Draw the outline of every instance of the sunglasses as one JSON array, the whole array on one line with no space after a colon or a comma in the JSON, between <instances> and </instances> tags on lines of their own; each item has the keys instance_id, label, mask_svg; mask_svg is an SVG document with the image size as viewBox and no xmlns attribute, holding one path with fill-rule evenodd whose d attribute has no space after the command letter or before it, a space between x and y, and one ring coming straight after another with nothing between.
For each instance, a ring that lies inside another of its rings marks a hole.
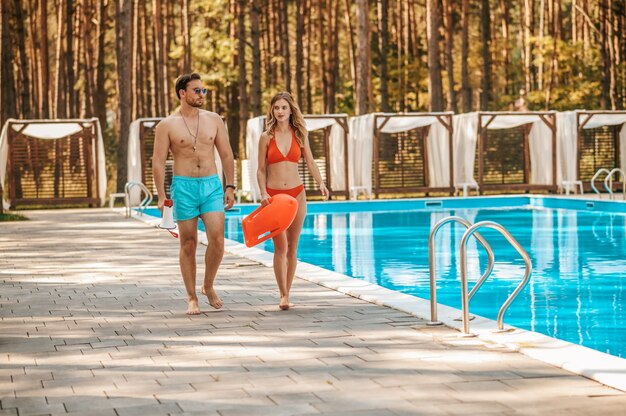
<instances>
[{"instance_id":1,"label":"sunglasses","mask_svg":"<svg viewBox=\"0 0 626 416\"><path fill-rule=\"evenodd\" d=\"M207 89L205 88L195 88L191 90L196 94L199 95L202 93L204 95L206 95L207 91Z\"/></svg>"}]
</instances>

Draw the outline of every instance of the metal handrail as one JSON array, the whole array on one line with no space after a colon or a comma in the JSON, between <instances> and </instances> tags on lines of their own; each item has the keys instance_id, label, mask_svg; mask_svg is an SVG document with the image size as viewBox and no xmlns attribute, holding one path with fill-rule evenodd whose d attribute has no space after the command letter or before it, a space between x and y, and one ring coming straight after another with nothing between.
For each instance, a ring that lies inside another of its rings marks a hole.
<instances>
[{"instance_id":1,"label":"metal handrail","mask_svg":"<svg viewBox=\"0 0 626 416\"><path fill-rule=\"evenodd\" d=\"M133 187L139 187L141 191L145 192L145 197L138 206L138 207L142 215L146 207L150 205L153 199L153 195L151 192L143 183L130 181L125 184L125 199L126 217L130 218L131 214L132 208L131 204L130 191Z\"/></svg>"},{"instance_id":2,"label":"metal handrail","mask_svg":"<svg viewBox=\"0 0 626 416\"><path fill-rule=\"evenodd\" d=\"M615 168L609 172L604 181L605 187L609 193L610 199L614 199L614 192L612 191L613 181L613 175L616 173L620 173L622 177L623 191L623 199L626 199L626 174L621 168Z\"/></svg>"},{"instance_id":3,"label":"metal handrail","mask_svg":"<svg viewBox=\"0 0 626 416\"><path fill-rule=\"evenodd\" d=\"M604 168L600 168L594 175L591 180L590 183L592 189L595 193L599 195L600 199L602 195L599 190L595 187L594 183L597 178L602 172L607 172L605 173L610 174L609 170ZM607 187L606 182L604 185L606 190L610 193L613 193Z\"/></svg>"},{"instance_id":4,"label":"metal handrail","mask_svg":"<svg viewBox=\"0 0 626 416\"><path fill-rule=\"evenodd\" d=\"M460 252L461 268L462 311L463 331L465 334L469 334L469 302L470 298L467 292L467 274L466 247L469 237L473 234L480 228L490 228L500 232L505 238L522 257L525 263L526 267L524 278L513 292L503 304L498 313L497 320L498 329L503 331L503 316L506 311L512 302L522 289L528 283L532 269L532 264L528 254L509 232L506 228L499 224L491 221L482 221L471 226L464 234L461 240Z\"/></svg>"},{"instance_id":5,"label":"metal handrail","mask_svg":"<svg viewBox=\"0 0 626 416\"><path fill-rule=\"evenodd\" d=\"M433 227L429 236L429 261L430 283L430 298L431 320L427 325L441 325L442 323L437 320L436 282L436 274L435 243L434 243L436 234L442 226L450 222L457 222L463 225L468 229L471 227L471 223L466 219L456 216L451 216L439 220ZM493 250L484 238L480 234L476 233L476 238L486 250L488 257L488 265L485 272L478 281L477 285L482 284L492 272L494 264L494 257ZM470 299L474 292L474 290L470 294Z\"/></svg>"}]
</instances>

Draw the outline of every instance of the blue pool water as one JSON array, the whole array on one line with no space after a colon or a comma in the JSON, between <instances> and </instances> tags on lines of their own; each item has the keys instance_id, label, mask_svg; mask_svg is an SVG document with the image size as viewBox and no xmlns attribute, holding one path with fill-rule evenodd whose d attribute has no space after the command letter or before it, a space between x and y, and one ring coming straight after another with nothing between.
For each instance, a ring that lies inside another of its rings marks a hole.
<instances>
[{"instance_id":1,"label":"blue pool water","mask_svg":"<svg viewBox=\"0 0 626 416\"><path fill-rule=\"evenodd\" d=\"M306 218L298 252L300 260L405 293L429 299L428 237L431 228L439 219L452 215L461 216L473 223L486 220L495 221L505 226L531 256L533 267L531 279L503 317L506 324L534 331L621 357L626 357L626 319L624 286L626 282L626 204L576 201L554 198L517 197L513 198L459 198L434 201L423 200L398 202L309 204L309 214ZM517 253L498 232L484 228L481 232L494 249L496 263L491 277L476 294L469 305L471 313L495 319L499 308L523 277L524 263ZM462 227L448 224L439 231L436 242L438 302L461 309L458 249L463 231ZM486 267L487 255L473 239L468 242L468 274L471 287ZM226 237L243 243L240 221L253 207L242 207L239 212L229 213L226 220ZM258 247L272 252L272 242L265 242Z\"/></svg>"}]
</instances>

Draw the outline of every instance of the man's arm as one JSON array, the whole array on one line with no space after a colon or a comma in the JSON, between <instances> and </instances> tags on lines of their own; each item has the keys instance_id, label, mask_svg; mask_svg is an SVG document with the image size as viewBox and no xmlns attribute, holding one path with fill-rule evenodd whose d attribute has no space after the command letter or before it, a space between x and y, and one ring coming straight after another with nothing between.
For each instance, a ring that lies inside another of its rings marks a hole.
<instances>
[{"instance_id":1,"label":"man's arm","mask_svg":"<svg viewBox=\"0 0 626 416\"><path fill-rule=\"evenodd\" d=\"M152 161L153 171L153 177L158 197L158 206L161 211L163 210L163 205L166 198L165 187L165 166L169 151L170 145L169 137L166 123L162 121L156 125L155 137Z\"/></svg>"},{"instance_id":2,"label":"man's arm","mask_svg":"<svg viewBox=\"0 0 626 416\"><path fill-rule=\"evenodd\" d=\"M226 180L225 186L232 185L233 187L225 187L225 199L226 209L230 209L234 203L234 189L232 188L237 185L234 182L234 157L225 126L221 118L217 115L212 115L215 119L218 127L215 142L215 146L221 160L223 170Z\"/></svg>"}]
</instances>

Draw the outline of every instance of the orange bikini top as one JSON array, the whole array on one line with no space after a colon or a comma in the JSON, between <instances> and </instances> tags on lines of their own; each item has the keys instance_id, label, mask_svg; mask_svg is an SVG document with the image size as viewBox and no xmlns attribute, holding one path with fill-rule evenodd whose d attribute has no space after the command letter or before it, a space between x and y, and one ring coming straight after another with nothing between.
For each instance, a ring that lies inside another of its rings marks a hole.
<instances>
[{"instance_id":1,"label":"orange bikini top","mask_svg":"<svg viewBox=\"0 0 626 416\"><path fill-rule=\"evenodd\" d=\"M283 155L276 143L275 135L271 138L268 146L267 155L267 163L272 164L285 161L296 163L298 163L301 157L301 150L296 137L295 133L292 129L292 140L290 148L287 155Z\"/></svg>"}]
</instances>

